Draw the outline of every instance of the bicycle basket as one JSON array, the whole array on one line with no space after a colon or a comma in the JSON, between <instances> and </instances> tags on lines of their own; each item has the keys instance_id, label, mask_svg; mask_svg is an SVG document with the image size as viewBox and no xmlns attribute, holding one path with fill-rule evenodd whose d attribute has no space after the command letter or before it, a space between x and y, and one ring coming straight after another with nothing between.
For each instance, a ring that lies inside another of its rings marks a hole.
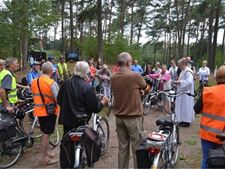
<instances>
[{"instance_id":1,"label":"bicycle basket","mask_svg":"<svg viewBox=\"0 0 225 169\"><path fill-rule=\"evenodd\" d=\"M225 145L223 145L219 148L215 149L209 149L207 163L209 168L225 168Z\"/></svg>"}]
</instances>

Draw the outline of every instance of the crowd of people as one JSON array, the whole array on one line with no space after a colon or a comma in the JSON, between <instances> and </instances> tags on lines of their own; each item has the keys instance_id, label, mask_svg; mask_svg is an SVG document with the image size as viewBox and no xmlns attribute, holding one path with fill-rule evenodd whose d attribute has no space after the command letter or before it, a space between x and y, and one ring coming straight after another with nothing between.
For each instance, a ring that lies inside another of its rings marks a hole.
<instances>
[{"instance_id":1,"label":"crowd of people","mask_svg":"<svg viewBox=\"0 0 225 169\"><path fill-rule=\"evenodd\" d=\"M158 90L168 90L175 86L177 92L186 91L194 93L196 76L199 76L198 80L206 86L210 75L210 71L205 60L202 62L202 66L196 71L195 65L189 56L176 61L172 59L169 66L155 62L155 66L148 64L143 68L138 64L138 60L133 60L132 56L127 52L123 52L118 55L117 64L110 70L107 65L103 63L101 59L95 64L93 58L86 61L79 61L75 64L73 75L69 72L69 69L64 57L59 57L59 62L57 65L54 57L48 58L48 61L42 63L35 61L32 62L32 69L26 76L27 85L22 85L16 82L15 73L19 66L17 58L8 58L5 60L0 59L0 108L6 108L9 112L13 112L13 105L18 102L17 93L17 87L27 88L32 91L34 102L34 115L38 117L40 128L42 132L41 154L41 163L45 165L56 163L58 160L53 160L54 154L48 151L49 134L53 134L57 116L59 116L59 124L63 125L64 136L70 130L79 126L80 124L77 118L79 114L84 114L98 113L104 106L109 103L112 92L114 98L113 107L113 111L116 118L116 129L118 141L118 168L129 168L130 145L132 148L134 168L137 168L136 155L136 151L143 135L143 104L140 96L149 93L152 86L146 83L145 78L157 79L159 82ZM225 113L224 109L225 101L221 91L224 91L225 77L225 69L223 65L216 73L216 81L219 84L212 88L208 87L204 88L202 96L197 102L195 106L194 98L184 95L177 98L175 102L175 112L180 127L189 127L192 123L196 113L202 112L202 116L200 130L200 136L202 140L203 157L202 168L206 168L207 151L211 147L216 147L221 144L215 135L225 130ZM170 112L170 101L168 97L163 97L163 102L166 112ZM74 164L65 160L60 160L60 164L62 168L71 168ZM104 96L101 101L97 99L96 92L98 87L102 87ZM68 141L67 145L71 151L69 154L73 157L73 143ZM66 156L61 150L60 159Z\"/></svg>"}]
</instances>

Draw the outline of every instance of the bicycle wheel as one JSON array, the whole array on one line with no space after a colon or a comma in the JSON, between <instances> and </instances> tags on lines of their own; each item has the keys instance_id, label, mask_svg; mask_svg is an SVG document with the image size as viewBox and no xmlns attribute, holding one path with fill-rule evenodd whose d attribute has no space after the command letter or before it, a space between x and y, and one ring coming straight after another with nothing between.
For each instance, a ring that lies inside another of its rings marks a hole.
<instances>
[{"instance_id":1,"label":"bicycle wheel","mask_svg":"<svg viewBox=\"0 0 225 169\"><path fill-rule=\"evenodd\" d=\"M109 140L109 125L107 119L103 117L104 118L99 119L98 125L97 127L97 131L99 135L99 139L101 144L101 155L103 155L107 152Z\"/></svg>"},{"instance_id":2,"label":"bicycle wheel","mask_svg":"<svg viewBox=\"0 0 225 169\"><path fill-rule=\"evenodd\" d=\"M143 114L146 115L149 113L151 104L151 100L149 95L148 95L144 98L143 102L143 106L144 110Z\"/></svg>"},{"instance_id":3,"label":"bicycle wheel","mask_svg":"<svg viewBox=\"0 0 225 169\"><path fill-rule=\"evenodd\" d=\"M58 145L60 140L59 135L58 127L56 125L55 128L54 133L50 135L49 141L50 145L54 148Z\"/></svg>"},{"instance_id":4,"label":"bicycle wheel","mask_svg":"<svg viewBox=\"0 0 225 169\"><path fill-rule=\"evenodd\" d=\"M200 85L196 91L195 90L196 96L197 101L200 97L201 97L203 89L203 85Z\"/></svg>"},{"instance_id":5,"label":"bicycle wheel","mask_svg":"<svg viewBox=\"0 0 225 169\"><path fill-rule=\"evenodd\" d=\"M31 134L31 137L34 138L40 138L42 135L42 131L41 133L40 126L38 120L38 118L33 116L33 112L29 112L31 113L26 113L25 117L19 121L19 123L21 127L21 128L23 131L24 132L28 135Z\"/></svg>"},{"instance_id":6,"label":"bicycle wheel","mask_svg":"<svg viewBox=\"0 0 225 169\"><path fill-rule=\"evenodd\" d=\"M160 154L158 164L158 168L161 169L166 169L167 167L167 156L168 158L167 154L169 153L166 153L166 150L164 150L160 152Z\"/></svg>"},{"instance_id":7,"label":"bicycle wheel","mask_svg":"<svg viewBox=\"0 0 225 169\"><path fill-rule=\"evenodd\" d=\"M170 150L171 158L170 163L172 167L175 167L178 157L179 151L178 147L179 143L179 130L178 126L175 126L175 131L174 129L172 135L171 133L170 142L171 146L170 144Z\"/></svg>"},{"instance_id":8,"label":"bicycle wheel","mask_svg":"<svg viewBox=\"0 0 225 169\"><path fill-rule=\"evenodd\" d=\"M21 138L21 134L17 128L16 130L16 135L12 138L3 142L0 142L0 168L7 168L13 166L18 160L21 155L22 151L22 144L18 141L14 141L20 138Z\"/></svg>"}]
</instances>

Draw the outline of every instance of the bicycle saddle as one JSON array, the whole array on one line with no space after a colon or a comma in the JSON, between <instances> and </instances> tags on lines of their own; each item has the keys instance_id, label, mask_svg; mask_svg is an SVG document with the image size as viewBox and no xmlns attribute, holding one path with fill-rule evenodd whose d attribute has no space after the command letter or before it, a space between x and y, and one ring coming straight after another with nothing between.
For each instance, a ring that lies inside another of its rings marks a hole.
<instances>
[{"instance_id":1,"label":"bicycle saddle","mask_svg":"<svg viewBox=\"0 0 225 169\"><path fill-rule=\"evenodd\" d=\"M160 126L168 126L172 127L173 125L173 121L171 119L165 118L161 118L156 121L156 125L158 126L162 125Z\"/></svg>"}]
</instances>

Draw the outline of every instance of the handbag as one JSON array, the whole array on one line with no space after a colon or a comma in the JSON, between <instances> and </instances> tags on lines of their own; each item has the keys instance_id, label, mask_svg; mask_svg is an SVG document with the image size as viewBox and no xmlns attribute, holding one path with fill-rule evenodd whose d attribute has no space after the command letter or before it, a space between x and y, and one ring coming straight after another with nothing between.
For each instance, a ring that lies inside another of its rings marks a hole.
<instances>
[{"instance_id":1,"label":"handbag","mask_svg":"<svg viewBox=\"0 0 225 169\"><path fill-rule=\"evenodd\" d=\"M45 104L45 101L42 93L40 89L39 83L39 79L38 77L37 82L38 87L41 97L42 101L45 106L47 114L50 115L54 115L55 113L55 109L56 105L55 102L51 102L47 104Z\"/></svg>"}]
</instances>

